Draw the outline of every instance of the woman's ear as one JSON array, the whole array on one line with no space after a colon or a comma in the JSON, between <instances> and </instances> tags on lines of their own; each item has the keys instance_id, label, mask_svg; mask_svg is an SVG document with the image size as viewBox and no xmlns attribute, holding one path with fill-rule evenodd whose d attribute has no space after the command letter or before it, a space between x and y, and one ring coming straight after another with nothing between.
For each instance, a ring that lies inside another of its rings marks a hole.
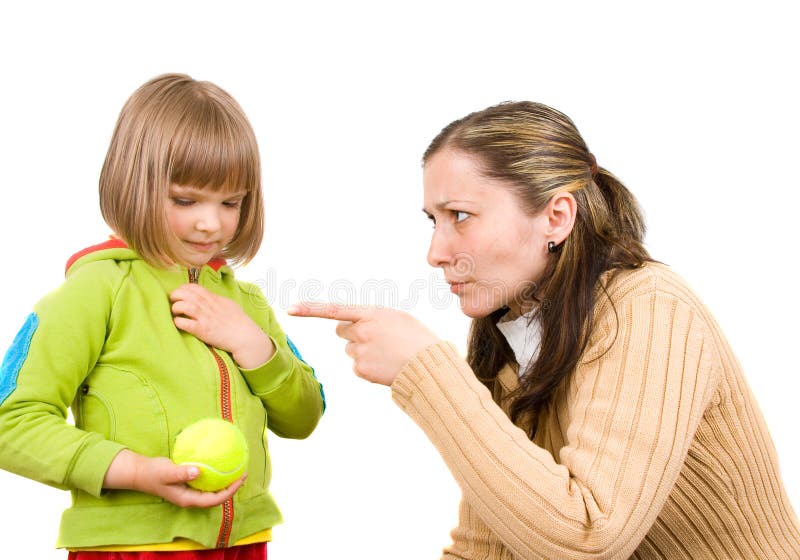
<instances>
[{"instance_id":1,"label":"woman's ear","mask_svg":"<svg viewBox=\"0 0 800 560\"><path fill-rule=\"evenodd\" d=\"M546 234L548 239L552 241L557 245L561 244L573 229L577 212L577 202L571 193L563 191L552 196L545 209L545 213L547 220L547 227Z\"/></svg>"}]
</instances>

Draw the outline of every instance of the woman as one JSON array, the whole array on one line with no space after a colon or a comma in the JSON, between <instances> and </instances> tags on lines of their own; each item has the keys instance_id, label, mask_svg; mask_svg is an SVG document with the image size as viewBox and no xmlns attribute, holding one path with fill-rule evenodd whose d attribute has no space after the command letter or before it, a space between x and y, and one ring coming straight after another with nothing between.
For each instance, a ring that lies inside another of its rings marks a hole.
<instances>
[{"instance_id":1,"label":"woman","mask_svg":"<svg viewBox=\"0 0 800 560\"><path fill-rule=\"evenodd\" d=\"M442 269L465 314L474 318L466 361L413 318L395 310L304 303L289 311L294 314L339 319L337 334L349 341L345 347L359 376L391 387L394 401L414 419L439 450L463 491L459 525L443 558L487 559L548 558L788 559L800 557L800 528L778 474L776 454L765 424L733 353L709 312L677 275L651 259L643 245L644 223L634 197L611 173L599 167L570 119L547 106L526 102L497 105L452 123L435 138L424 155L425 210L435 225L428 261Z\"/></svg>"}]
</instances>

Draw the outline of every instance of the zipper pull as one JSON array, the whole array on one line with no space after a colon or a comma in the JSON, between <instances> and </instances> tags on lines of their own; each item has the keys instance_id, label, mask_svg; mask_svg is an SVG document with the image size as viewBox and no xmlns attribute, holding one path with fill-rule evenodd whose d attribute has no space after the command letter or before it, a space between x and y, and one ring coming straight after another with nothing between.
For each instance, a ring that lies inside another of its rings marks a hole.
<instances>
[{"instance_id":1,"label":"zipper pull","mask_svg":"<svg viewBox=\"0 0 800 560\"><path fill-rule=\"evenodd\" d=\"M189 278L189 282L194 284L198 283L199 276L200 270L197 268L189 268L188 271Z\"/></svg>"}]
</instances>

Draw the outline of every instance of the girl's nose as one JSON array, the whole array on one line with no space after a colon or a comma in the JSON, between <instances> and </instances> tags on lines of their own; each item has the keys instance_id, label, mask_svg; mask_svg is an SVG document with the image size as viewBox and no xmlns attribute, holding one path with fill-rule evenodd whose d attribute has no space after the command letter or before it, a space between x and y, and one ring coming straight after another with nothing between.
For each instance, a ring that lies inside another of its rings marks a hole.
<instances>
[{"instance_id":1,"label":"girl's nose","mask_svg":"<svg viewBox=\"0 0 800 560\"><path fill-rule=\"evenodd\" d=\"M203 209L198 218L195 226L199 231L212 232L217 232L220 228L220 218L218 212L213 209Z\"/></svg>"}]
</instances>

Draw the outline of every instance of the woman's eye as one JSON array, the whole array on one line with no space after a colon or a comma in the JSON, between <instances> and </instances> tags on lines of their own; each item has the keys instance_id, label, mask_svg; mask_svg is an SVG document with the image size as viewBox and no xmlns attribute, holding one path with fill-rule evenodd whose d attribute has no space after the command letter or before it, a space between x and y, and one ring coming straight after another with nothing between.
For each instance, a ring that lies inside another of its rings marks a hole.
<instances>
[{"instance_id":1,"label":"woman's eye","mask_svg":"<svg viewBox=\"0 0 800 560\"><path fill-rule=\"evenodd\" d=\"M462 222L467 219L470 215L469 213L461 211L454 211L456 224Z\"/></svg>"}]
</instances>

